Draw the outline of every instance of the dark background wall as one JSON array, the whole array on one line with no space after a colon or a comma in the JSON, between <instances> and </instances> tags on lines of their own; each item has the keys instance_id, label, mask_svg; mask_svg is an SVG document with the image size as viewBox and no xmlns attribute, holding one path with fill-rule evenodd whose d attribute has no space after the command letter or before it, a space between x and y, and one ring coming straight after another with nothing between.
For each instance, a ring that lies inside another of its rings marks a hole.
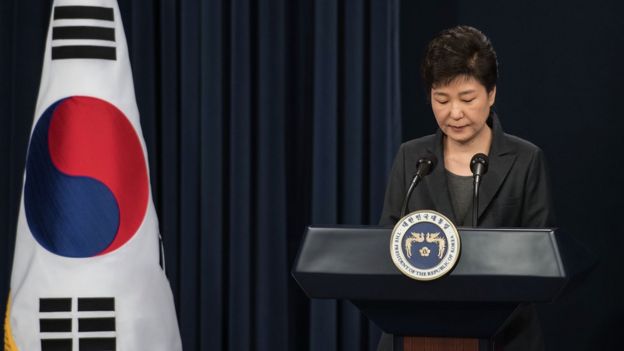
<instances>
[{"instance_id":1,"label":"dark background wall","mask_svg":"<svg viewBox=\"0 0 624 351\"><path fill-rule=\"evenodd\" d=\"M435 123L419 81L418 72L421 56L427 41L438 31L456 24L472 25L484 31L491 39L499 57L500 76L495 107L505 131L532 141L544 150L550 167L558 224L563 232L576 238L599 258L598 265L576 290L558 302L540 308L549 350L611 350L622 349L617 341L624 322L624 278L622 258L624 226L621 216L624 172L624 149L622 104L624 91L621 80L624 76L624 23L621 19L624 8L618 1L406 1L401 2L401 61L404 140L433 132Z\"/></svg>"}]
</instances>

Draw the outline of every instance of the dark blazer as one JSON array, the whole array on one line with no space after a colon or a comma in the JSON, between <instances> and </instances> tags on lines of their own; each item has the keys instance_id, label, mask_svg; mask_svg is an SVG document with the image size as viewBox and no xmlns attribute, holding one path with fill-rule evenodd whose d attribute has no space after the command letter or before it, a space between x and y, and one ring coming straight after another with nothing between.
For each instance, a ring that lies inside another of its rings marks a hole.
<instances>
[{"instance_id":1,"label":"dark blazer","mask_svg":"<svg viewBox=\"0 0 624 351\"><path fill-rule=\"evenodd\" d=\"M554 217L545 162L541 149L529 142L514 136L504 133L497 117L493 112L488 121L493 132L493 137L489 154L489 169L482 179L479 196L479 214L478 219L480 227L518 227L537 228L554 226ZM393 225L398 221L404 197L416 170L417 161L428 153L437 156L438 164L433 170L415 189L410 200L407 213L417 210L426 209L435 210L445 215L455 223L464 222L467 226L472 224L472 207L462 221L458 221L453 210L447 185L447 179L444 166L443 143L443 133L439 130L435 134L412 140L401 145L393 164L386 191L384 205L380 221L381 225Z\"/></svg>"},{"instance_id":2,"label":"dark blazer","mask_svg":"<svg viewBox=\"0 0 624 351\"><path fill-rule=\"evenodd\" d=\"M478 227L488 227L492 228L511 227L541 228L555 226L546 166L542 151L532 143L511 135L505 134L496 115L493 112L487 121L494 133L489 153L489 169L482 179L479 197ZM417 210L428 209L440 212L456 223L472 224L472 208L469 209L463 221L458 221L455 215L448 190L443 151L443 133L440 130L435 134L412 140L401 145L393 164L386 191L383 210L380 221L381 225L394 225L399 219L403 200L416 170L417 161L428 154L436 155L438 164L429 175L424 178L414 191L409 201L407 213ZM505 351L543 350L543 341L536 312L533 305L522 305L516 312L510 323L496 338L498 347L503 347ZM391 336L384 334L377 350L391 350Z\"/></svg>"}]
</instances>

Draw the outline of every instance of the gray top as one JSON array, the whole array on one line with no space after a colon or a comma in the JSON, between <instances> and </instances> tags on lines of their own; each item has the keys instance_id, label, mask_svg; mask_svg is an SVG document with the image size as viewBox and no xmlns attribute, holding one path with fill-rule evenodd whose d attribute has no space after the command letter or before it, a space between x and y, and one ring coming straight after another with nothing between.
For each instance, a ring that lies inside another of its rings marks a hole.
<instances>
[{"instance_id":1,"label":"gray top","mask_svg":"<svg viewBox=\"0 0 624 351\"><path fill-rule=\"evenodd\" d=\"M473 177L471 176L460 176L452 173L446 170L447 180L451 203L458 222L454 225L461 226L469 225L471 223L466 223L466 216L472 207Z\"/></svg>"}]
</instances>

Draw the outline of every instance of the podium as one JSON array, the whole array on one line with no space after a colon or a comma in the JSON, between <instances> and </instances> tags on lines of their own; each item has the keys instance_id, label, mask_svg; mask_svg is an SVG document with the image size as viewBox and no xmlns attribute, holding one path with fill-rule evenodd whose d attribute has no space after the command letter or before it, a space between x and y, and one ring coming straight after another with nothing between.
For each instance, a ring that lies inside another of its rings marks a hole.
<instances>
[{"instance_id":1,"label":"podium","mask_svg":"<svg viewBox=\"0 0 624 351\"><path fill-rule=\"evenodd\" d=\"M424 282L413 280L401 273L394 265L390 256L391 227L353 226L335 227L308 227L293 269L294 278L310 298L350 300L365 315L385 332L395 335L395 350L407 350L417 337L445 337L471 340L482 339L492 340L513 317L514 311L525 303L553 301L559 296L570 279L573 262L569 259L578 249L563 236L553 229L505 229L459 228L462 248L459 259L452 272L437 280ZM475 349L468 347L454 349Z\"/></svg>"}]
</instances>

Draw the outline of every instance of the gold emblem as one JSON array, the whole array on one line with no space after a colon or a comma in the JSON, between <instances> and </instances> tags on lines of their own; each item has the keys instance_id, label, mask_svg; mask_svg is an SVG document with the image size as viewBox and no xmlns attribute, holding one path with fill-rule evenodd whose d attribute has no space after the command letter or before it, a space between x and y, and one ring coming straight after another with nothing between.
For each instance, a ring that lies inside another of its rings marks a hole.
<instances>
[{"instance_id":1,"label":"gold emblem","mask_svg":"<svg viewBox=\"0 0 624 351\"><path fill-rule=\"evenodd\" d=\"M412 257L412 245L415 243L420 243L424 242L437 244L438 248L438 258L443 258L446 246L445 244L445 240L439 237L440 233L426 233L428 234L412 232L410 237L405 241L405 248L407 256L410 258ZM420 251L421 256L429 256L430 251L427 247L427 249L424 253L422 249Z\"/></svg>"}]
</instances>

